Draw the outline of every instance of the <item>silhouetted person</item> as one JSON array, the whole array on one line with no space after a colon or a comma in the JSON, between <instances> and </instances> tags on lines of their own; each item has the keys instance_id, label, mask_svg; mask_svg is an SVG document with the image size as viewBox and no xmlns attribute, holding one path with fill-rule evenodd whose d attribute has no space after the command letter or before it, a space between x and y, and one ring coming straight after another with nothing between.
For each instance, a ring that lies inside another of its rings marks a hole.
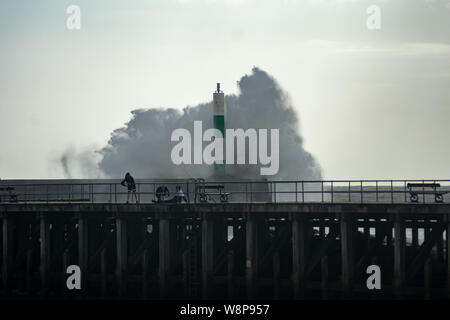
<instances>
[{"instance_id":1,"label":"silhouetted person","mask_svg":"<svg viewBox=\"0 0 450 320\"><path fill-rule=\"evenodd\" d=\"M151 201L160 203L166 201L164 200L170 196L170 195L169 191L167 187L168 186L162 185L156 189L156 193L155 193L157 200L158 201L153 200Z\"/></svg>"},{"instance_id":2,"label":"silhouetted person","mask_svg":"<svg viewBox=\"0 0 450 320\"><path fill-rule=\"evenodd\" d=\"M136 203L139 203L136 192L136 187L134 178L133 178L129 172L127 172L125 176L124 180L122 180L121 185L126 186L128 189L127 202L125 203L129 203L130 194L132 191L135 197Z\"/></svg>"},{"instance_id":3,"label":"silhouetted person","mask_svg":"<svg viewBox=\"0 0 450 320\"><path fill-rule=\"evenodd\" d=\"M184 194L183 189L182 191L181 186L177 186L176 189L177 190L175 196L170 200L164 202L173 203L181 203L183 199L186 202L188 202L187 199Z\"/></svg>"}]
</instances>

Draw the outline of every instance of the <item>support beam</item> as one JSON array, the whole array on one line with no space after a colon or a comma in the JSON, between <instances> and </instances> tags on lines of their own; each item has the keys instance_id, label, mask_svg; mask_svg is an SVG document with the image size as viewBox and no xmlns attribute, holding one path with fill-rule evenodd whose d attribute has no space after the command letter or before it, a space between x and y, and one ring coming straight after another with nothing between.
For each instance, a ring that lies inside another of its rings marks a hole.
<instances>
[{"instance_id":1,"label":"support beam","mask_svg":"<svg viewBox=\"0 0 450 320\"><path fill-rule=\"evenodd\" d=\"M396 214L394 225L394 290L397 297L401 296L402 292L402 288L404 284L405 280L405 249L406 245L405 226L404 221L402 221L400 216Z\"/></svg>"},{"instance_id":2,"label":"support beam","mask_svg":"<svg viewBox=\"0 0 450 320\"><path fill-rule=\"evenodd\" d=\"M202 275L202 297L205 299L210 298L212 293L212 286L214 262L214 223L210 216L204 216L202 223Z\"/></svg>"},{"instance_id":3,"label":"support beam","mask_svg":"<svg viewBox=\"0 0 450 320\"><path fill-rule=\"evenodd\" d=\"M49 279L50 255L50 234L48 218L45 214L40 214L40 267L41 289L41 295L45 297L48 291Z\"/></svg>"},{"instance_id":4,"label":"support beam","mask_svg":"<svg viewBox=\"0 0 450 320\"><path fill-rule=\"evenodd\" d=\"M86 292L86 294L88 290L87 281L87 271L89 259L88 244L88 222L86 217L81 213L78 218L78 266L80 267L81 275L81 293Z\"/></svg>"},{"instance_id":5,"label":"support beam","mask_svg":"<svg viewBox=\"0 0 450 320\"><path fill-rule=\"evenodd\" d=\"M62 278L61 280L62 296L65 300L66 299L68 294L68 290L66 282L67 280L67 269L70 264L69 253L69 249L65 249L63 255L63 259Z\"/></svg>"},{"instance_id":6,"label":"support beam","mask_svg":"<svg viewBox=\"0 0 450 320\"><path fill-rule=\"evenodd\" d=\"M184 292L184 297L186 300L189 296L189 250L187 249L185 249L182 254L182 273Z\"/></svg>"},{"instance_id":7,"label":"support beam","mask_svg":"<svg viewBox=\"0 0 450 320\"><path fill-rule=\"evenodd\" d=\"M228 299L233 299L235 298L234 293L234 281L233 277L234 271L234 254L233 250L230 250L227 255L227 283Z\"/></svg>"},{"instance_id":8,"label":"support beam","mask_svg":"<svg viewBox=\"0 0 450 320\"><path fill-rule=\"evenodd\" d=\"M341 214L340 224L341 252L341 261L342 267L341 274L342 286L344 295L348 297L352 290L353 284L354 264L353 241L354 232L353 231L353 222L351 219L351 215L346 213Z\"/></svg>"},{"instance_id":9,"label":"support beam","mask_svg":"<svg viewBox=\"0 0 450 320\"><path fill-rule=\"evenodd\" d=\"M159 277L160 297L163 298L167 295L168 289L168 278L171 268L171 247L170 224L170 220L162 218L159 222Z\"/></svg>"},{"instance_id":10,"label":"support beam","mask_svg":"<svg viewBox=\"0 0 450 320\"><path fill-rule=\"evenodd\" d=\"M447 244L446 246L447 252L447 295L450 300L450 213L447 217L447 223L446 221L447 226L446 227L446 240Z\"/></svg>"},{"instance_id":11,"label":"support beam","mask_svg":"<svg viewBox=\"0 0 450 320\"><path fill-rule=\"evenodd\" d=\"M418 238L419 228L413 226L412 229L412 246L415 250L416 249L419 247L419 242Z\"/></svg>"},{"instance_id":12,"label":"support beam","mask_svg":"<svg viewBox=\"0 0 450 320\"><path fill-rule=\"evenodd\" d=\"M13 238L12 237L13 228L11 218L4 214L2 224L2 275L3 289L7 295L10 293L11 285L11 277L12 255L13 248L12 243Z\"/></svg>"},{"instance_id":13,"label":"support beam","mask_svg":"<svg viewBox=\"0 0 450 320\"><path fill-rule=\"evenodd\" d=\"M424 266L424 298L429 301L432 297L432 262L430 258L428 258L425 263Z\"/></svg>"},{"instance_id":14,"label":"support beam","mask_svg":"<svg viewBox=\"0 0 450 320\"><path fill-rule=\"evenodd\" d=\"M127 224L125 219L119 216L116 220L116 238L117 260L117 271L118 289L118 293L119 297L125 296L127 291L127 277L128 257L127 248L128 250L127 239Z\"/></svg>"},{"instance_id":15,"label":"support beam","mask_svg":"<svg viewBox=\"0 0 450 320\"><path fill-rule=\"evenodd\" d=\"M292 269L293 291L295 299L303 298L303 293L305 285L306 257L306 227L305 229L306 221L294 216L292 223L292 250L293 262Z\"/></svg>"},{"instance_id":16,"label":"support beam","mask_svg":"<svg viewBox=\"0 0 450 320\"><path fill-rule=\"evenodd\" d=\"M103 248L100 255L100 262L101 282L101 295L103 299L105 299L107 294L108 275L107 272L107 252L106 248Z\"/></svg>"},{"instance_id":17,"label":"support beam","mask_svg":"<svg viewBox=\"0 0 450 320\"><path fill-rule=\"evenodd\" d=\"M273 255L273 284L274 294L273 298L276 300L280 299L281 286L280 275L280 257L278 251L275 251Z\"/></svg>"},{"instance_id":18,"label":"support beam","mask_svg":"<svg viewBox=\"0 0 450 320\"><path fill-rule=\"evenodd\" d=\"M31 249L28 249L26 255L26 268L25 281L25 285L26 291L28 295L31 295L32 285L32 267L33 263L32 258L32 253L33 253Z\"/></svg>"},{"instance_id":19,"label":"support beam","mask_svg":"<svg viewBox=\"0 0 450 320\"><path fill-rule=\"evenodd\" d=\"M254 299L257 294L257 284L258 262L258 224L255 218L249 215L246 222L246 273L247 295L248 299Z\"/></svg>"},{"instance_id":20,"label":"support beam","mask_svg":"<svg viewBox=\"0 0 450 320\"><path fill-rule=\"evenodd\" d=\"M323 256L321 260L321 283L322 295L322 299L327 300L328 298L328 277L329 273L328 268L328 258L327 256Z\"/></svg>"},{"instance_id":21,"label":"support beam","mask_svg":"<svg viewBox=\"0 0 450 320\"><path fill-rule=\"evenodd\" d=\"M149 253L148 249L145 249L142 258L142 296L145 300L148 296L148 292L149 274Z\"/></svg>"}]
</instances>

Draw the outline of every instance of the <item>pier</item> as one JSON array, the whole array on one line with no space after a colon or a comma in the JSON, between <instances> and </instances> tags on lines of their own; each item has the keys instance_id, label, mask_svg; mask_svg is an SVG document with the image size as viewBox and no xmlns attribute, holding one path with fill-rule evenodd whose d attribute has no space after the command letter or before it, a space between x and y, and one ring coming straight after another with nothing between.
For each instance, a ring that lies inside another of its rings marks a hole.
<instances>
[{"instance_id":1,"label":"pier","mask_svg":"<svg viewBox=\"0 0 450 320\"><path fill-rule=\"evenodd\" d=\"M450 204L445 201L436 202L432 196L412 203L403 189L395 189L395 202L393 189L377 196L378 201L346 201L348 194L341 194L341 202L336 202L336 195L330 196L328 187L304 189L302 193L296 181L296 201L274 201L275 192L272 186L258 192L269 193L268 201L200 203L191 201L181 204L158 204L142 201L138 204L127 204L110 201L81 201L79 196L71 195L73 201L58 201L47 193L48 201L42 201L42 195L25 198L18 184L17 201L0 203L1 275L0 299L36 298L41 299L417 299L448 299L450 295L450 239ZM67 268L75 264L81 269L81 290L67 290ZM381 271L381 290L369 290L366 284L369 265L378 265ZM375 199L370 188L363 185L361 189L349 187L349 199L357 193L367 199ZM302 202L302 197L310 193L319 196L319 201ZM277 186L284 193L294 192L292 188Z\"/></svg>"}]
</instances>

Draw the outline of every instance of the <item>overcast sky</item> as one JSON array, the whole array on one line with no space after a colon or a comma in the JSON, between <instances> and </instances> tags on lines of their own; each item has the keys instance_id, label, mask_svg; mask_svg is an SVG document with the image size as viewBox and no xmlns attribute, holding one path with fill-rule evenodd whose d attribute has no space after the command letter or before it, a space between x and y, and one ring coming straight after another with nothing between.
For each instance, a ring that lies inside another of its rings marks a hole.
<instances>
[{"instance_id":1,"label":"overcast sky","mask_svg":"<svg viewBox=\"0 0 450 320\"><path fill-rule=\"evenodd\" d=\"M211 100L216 82L221 82L225 93L237 93L236 81L257 66L272 75L288 93L299 116L305 147L320 163L324 179L442 178L450 178L450 0L188 0L70 0L0 0L0 178L64 178L58 160L68 148L82 151L99 149L106 145L112 131L124 125L131 117L130 111L139 108L167 107L180 108ZM366 27L367 7L373 3L381 7L381 30L370 30ZM81 7L81 30L68 30L66 9L71 3Z\"/></svg>"}]
</instances>

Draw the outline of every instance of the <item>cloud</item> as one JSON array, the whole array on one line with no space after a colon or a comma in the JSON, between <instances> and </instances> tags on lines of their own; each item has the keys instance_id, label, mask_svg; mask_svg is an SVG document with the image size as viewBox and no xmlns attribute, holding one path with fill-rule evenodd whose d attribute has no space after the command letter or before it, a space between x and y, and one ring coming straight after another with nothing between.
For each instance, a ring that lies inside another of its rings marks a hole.
<instances>
[{"instance_id":1,"label":"cloud","mask_svg":"<svg viewBox=\"0 0 450 320\"><path fill-rule=\"evenodd\" d=\"M339 41L323 40L318 39L314 40L306 41L306 46L320 49L334 53L349 54L381 54L395 56L435 56L450 55L450 44L442 43L436 43L416 42L392 44L385 44L376 46L372 44L354 43Z\"/></svg>"}]
</instances>

